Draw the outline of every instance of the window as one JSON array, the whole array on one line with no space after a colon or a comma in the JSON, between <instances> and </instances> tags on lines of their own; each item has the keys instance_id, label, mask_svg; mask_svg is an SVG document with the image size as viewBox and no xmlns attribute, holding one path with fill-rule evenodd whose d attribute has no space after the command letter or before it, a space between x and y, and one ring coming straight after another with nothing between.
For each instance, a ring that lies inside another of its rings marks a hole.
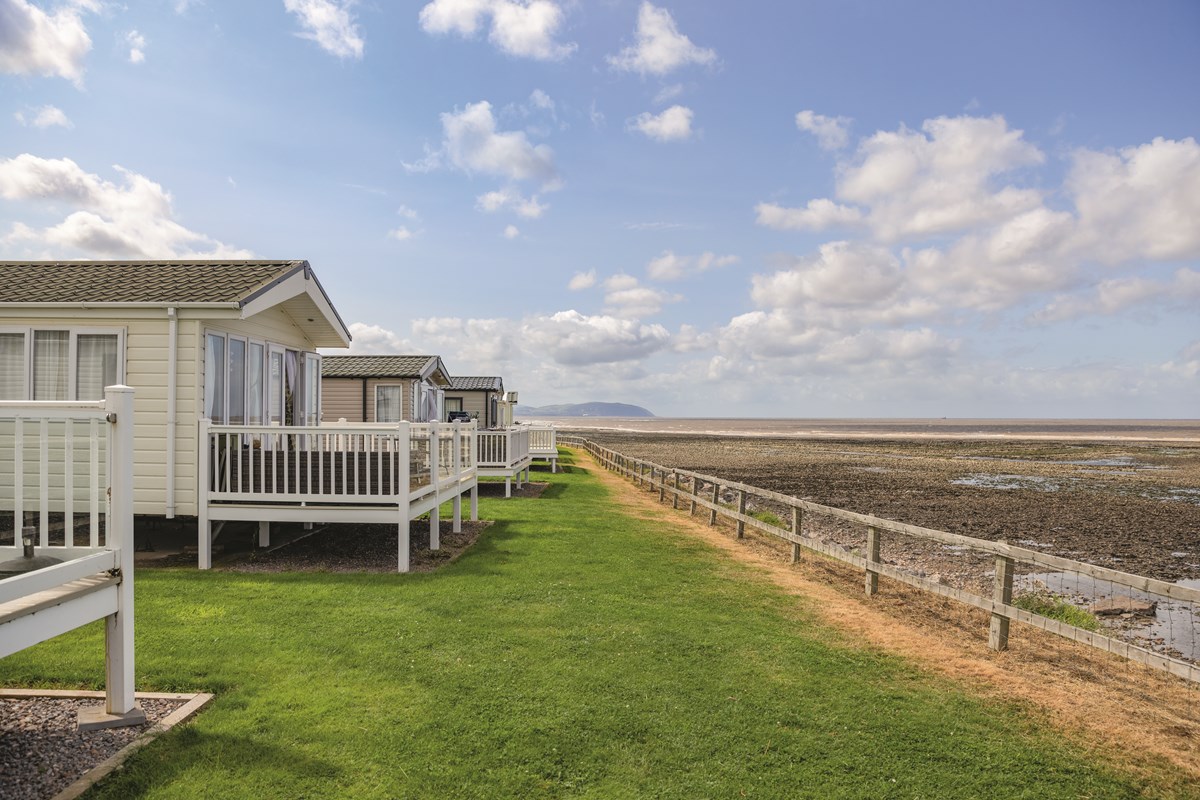
<instances>
[{"instance_id":1,"label":"window","mask_svg":"<svg viewBox=\"0 0 1200 800\"><path fill-rule=\"evenodd\" d=\"M445 410L447 415L452 412L463 412L463 398L457 397L445 397Z\"/></svg>"},{"instance_id":2,"label":"window","mask_svg":"<svg viewBox=\"0 0 1200 800\"><path fill-rule=\"evenodd\" d=\"M103 399L104 387L123 381L122 331L117 329L9 329L0 331L0 400L66 401L75 400L93 401Z\"/></svg>"},{"instance_id":3,"label":"window","mask_svg":"<svg viewBox=\"0 0 1200 800\"><path fill-rule=\"evenodd\" d=\"M402 418L403 385L376 385L376 401L375 422L399 422Z\"/></svg>"},{"instance_id":4,"label":"window","mask_svg":"<svg viewBox=\"0 0 1200 800\"><path fill-rule=\"evenodd\" d=\"M203 415L214 423L234 425L317 425L319 418L320 382L320 358L317 354L287 349L274 343L253 340L242 336L210 330L205 332Z\"/></svg>"},{"instance_id":5,"label":"window","mask_svg":"<svg viewBox=\"0 0 1200 800\"><path fill-rule=\"evenodd\" d=\"M0 333L0 400L26 400L26 386L25 335L21 333Z\"/></svg>"},{"instance_id":6,"label":"window","mask_svg":"<svg viewBox=\"0 0 1200 800\"><path fill-rule=\"evenodd\" d=\"M236 425L245 425L246 391L246 356L247 344L245 340L230 336L228 340L228 393L229 424Z\"/></svg>"},{"instance_id":7,"label":"window","mask_svg":"<svg viewBox=\"0 0 1200 800\"><path fill-rule=\"evenodd\" d=\"M248 421L250 425L262 425L264 421L264 358L265 346L261 343L251 342L249 349L249 358L247 366L247 375Z\"/></svg>"}]
</instances>

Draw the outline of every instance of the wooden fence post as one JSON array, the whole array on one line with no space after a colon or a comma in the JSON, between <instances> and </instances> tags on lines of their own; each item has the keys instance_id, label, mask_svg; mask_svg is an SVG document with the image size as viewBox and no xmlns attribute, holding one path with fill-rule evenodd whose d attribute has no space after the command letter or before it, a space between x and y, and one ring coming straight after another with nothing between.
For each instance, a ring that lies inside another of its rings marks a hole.
<instances>
[{"instance_id":1,"label":"wooden fence post","mask_svg":"<svg viewBox=\"0 0 1200 800\"><path fill-rule=\"evenodd\" d=\"M746 494L745 490L739 490L738 495L737 510L739 515L744 516L746 511ZM745 523L743 519L739 518L736 524L737 538L744 538L745 530Z\"/></svg>"},{"instance_id":2,"label":"wooden fence post","mask_svg":"<svg viewBox=\"0 0 1200 800\"><path fill-rule=\"evenodd\" d=\"M697 509L697 504L696 500L699 490L699 480L693 475L691 478L691 495L692 495L690 503L689 516L694 516Z\"/></svg>"},{"instance_id":3,"label":"wooden fence post","mask_svg":"<svg viewBox=\"0 0 1200 800\"><path fill-rule=\"evenodd\" d=\"M714 483L713 488L713 507L710 511L710 526L715 526L717 522L717 506L719 503L719 499L720 487L719 483Z\"/></svg>"},{"instance_id":4,"label":"wooden fence post","mask_svg":"<svg viewBox=\"0 0 1200 800\"><path fill-rule=\"evenodd\" d=\"M792 506L792 533L797 536L801 536L802 520L802 512L798 506ZM799 543L793 542L792 544L791 563L796 563L800 560L801 550Z\"/></svg>"},{"instance_id":5,"label":"wooden fence post","mask_svg":"<svg viewBox=\"0 0 1200 800\"><path fill-rule=\"evenodd\" d=\"M659 502L661 503L665 500L666 480L667 475L665 470L660 470L659 473L660 480L659 481Z\"/></svg>"},{"instance_id":6,"label":"wooden fence post","mask_svg":"<svg viewBox=\"0 0 1200 800\"><path fill-rule=\"evenodd\" d=\"M679 476L678 472L673 472L673 483L672 506L673 510L678 508L679 490Z\"/></svg>"},{"instance_id":7,"label":"wooden fence post","mask_svg":"<svg viewBox=\"0 0 1200 800\"><path fill-rule=\"evenodd\" d=\"M865 589L867 596L872 596L878 592L878 572L870 567L879 562L880 543L879 530L873 527L867 527L867 543Z\"/></svg>"},{"instance_id":8,"label":"wooden fence post","mask_svg":"<svg viewBox=\"0 0 1200 800\"><path fill-rule=\"evenodd\" d=\"M1009 557L997 556L995 574L993 599L998 602L1011 605L1013 586L1014 561ZM989 648L995 651L1002 651L1008 649L1008 641L1010 621L1007 617L993 613L991 617L989 641Z\"/></svg>"}]
</instances>

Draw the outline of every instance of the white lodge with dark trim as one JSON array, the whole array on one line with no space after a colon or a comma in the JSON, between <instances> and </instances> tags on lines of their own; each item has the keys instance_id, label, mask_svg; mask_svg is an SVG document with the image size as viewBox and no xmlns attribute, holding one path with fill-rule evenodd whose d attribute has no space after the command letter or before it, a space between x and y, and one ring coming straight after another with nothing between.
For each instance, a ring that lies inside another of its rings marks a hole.
<instances>
[{"instance_id":1,"label":"white lodge with dark trim","mask_svg":"<svg viewBox=\"0 0 1200 800\"><path fill-rule=\"evenodd\" d=\"M134 514L164 516L197 516L197 422L204 416L219 424L316 424L320 406L320 347L348 347L351 336L306 261L179 262L0 262L0 400L99 400L106 385L125 383L135 389Z\"/></svg>"}]
</instances>

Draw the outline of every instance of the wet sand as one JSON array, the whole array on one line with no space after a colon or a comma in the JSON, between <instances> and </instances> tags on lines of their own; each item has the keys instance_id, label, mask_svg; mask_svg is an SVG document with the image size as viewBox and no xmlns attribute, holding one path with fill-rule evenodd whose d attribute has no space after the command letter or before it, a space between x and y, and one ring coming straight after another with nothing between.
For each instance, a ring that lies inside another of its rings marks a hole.
<instances>
[{"instance_id":1,"label":"wet sand","mask_svg":"<svg viewBox=\"0 0 1200 800\"><path fill-rule=\"evenodd\" d=\"M1167 580L1200 579L1200 421L1013 421L609 420L558 420L559 429L573 431L626 454L734 480L829 505L988 540L1004 540L1066 557Z\"/></svg>"}]
</instances>

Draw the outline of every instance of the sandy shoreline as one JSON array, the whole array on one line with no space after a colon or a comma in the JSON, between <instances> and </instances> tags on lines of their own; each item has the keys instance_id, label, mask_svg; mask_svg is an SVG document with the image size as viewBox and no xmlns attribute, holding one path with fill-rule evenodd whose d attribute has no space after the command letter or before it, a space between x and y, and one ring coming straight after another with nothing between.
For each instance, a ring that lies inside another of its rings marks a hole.
<instances>
[{"instance_id":1,"label":"sandy shoreline","mask_svg":"<svg viewBox=\"0 0 1200 800\"><path fill-rule=\"evenodd\" d=\"M1073 559L1166 580L1200 579L1200 443L1153 440L1080 440L1021 436L966 438L861 435L818 438L651 432L572 427L572 431L626 454L803 498L817 503L991 541L1007 541Z\"/></svg>"}]
</instances>

